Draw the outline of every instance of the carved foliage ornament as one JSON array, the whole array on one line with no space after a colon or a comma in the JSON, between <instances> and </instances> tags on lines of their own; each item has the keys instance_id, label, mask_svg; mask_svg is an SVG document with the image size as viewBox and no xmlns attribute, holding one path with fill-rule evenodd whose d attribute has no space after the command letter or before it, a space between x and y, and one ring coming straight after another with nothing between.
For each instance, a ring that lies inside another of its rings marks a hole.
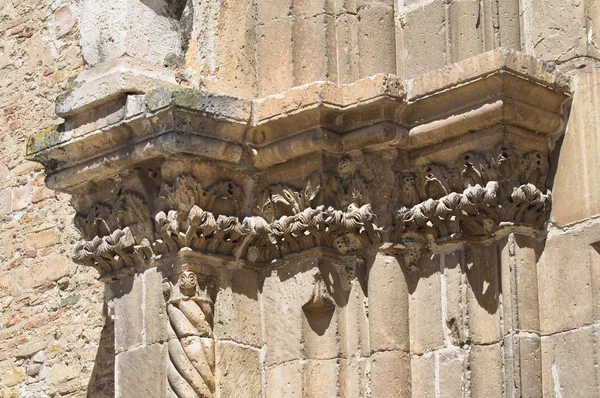
<instances>
[{"instance_id":1,"label":"carved foliage ornament","mask_svg":"<svg viewBox=\"0 0 600 398\"><path fill-rule=\"evenodd\" d=\"M358 171L355 163L346 158L339 162L337 173L314 173L300 189L281 184L269 187L261 194L251 216L241 218L243 190L232 182L222 182L205 189L191 176L180 176L173 184L163 186L159 195L159 210L152 219L146 205L137 195L127 192L121 193L115 205L97 204L84 215L78 213L77 224L85 240L76 245L73 257L77 262L98 267L103 274L145 262L155 257L187 248L200 252L230 256L254 263L268 263L287 255L316 247L327 247L344 254L357 253L368 247L391 241L398 250L403 250L408 264L417 264L412 259L420 256L431 241L440 243L461 237L481 239L491 237L500 228L508 224L542 228L549 215L551 196L537 188L544 186L548 161L540 154L532 152L519 155L506 145L499 145L493 152L485 154L469 152L460 157L454 167L437 164L423 164L418 169L399 172L397 179L398 207L394 225L379 227L369 199L369 186Z\"/></svg>"}]
</instances>

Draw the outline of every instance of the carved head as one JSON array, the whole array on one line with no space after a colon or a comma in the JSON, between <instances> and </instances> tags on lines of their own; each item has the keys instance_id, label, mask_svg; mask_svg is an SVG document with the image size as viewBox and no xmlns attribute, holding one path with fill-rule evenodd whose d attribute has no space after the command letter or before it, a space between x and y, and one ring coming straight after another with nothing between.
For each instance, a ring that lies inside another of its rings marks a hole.
<instances>
[{"instance_id":1,"label":"carved head","mask_svg":"<svg viewBox=\"0 0 600 398\"><path fill-rule=\"evenodd\" d=\"M415 177L411 174L409 173L404 175L403 174L402 179L403 184L405 187L414 186L415 184Z\"/></svg>"},{"instance_id":2,"label":"carved head","mask_svg":"<svg viewBox=\"0 0 600 398\"><path fill-rule=\"evenodd\" d=\"M338 164L338 172L339 176L343 179L347 179L351 177L355 174L357 170L357 166L356 163L351 159L346 157L342 159L341 159L339 163Z\"/></svg>"},{"instance_id":3,"label":"carved head","mask_svg":"<svg viewBox=\"0 0 600 398\"><path fill-rule=\"evenodd\" d=\"M180 289L184 294L188 295L192 295L196 292L196 288L198 284L197 276L194 272L188 271L183 271L179 277L178 284Z\"/></svg>"},{"instance_id":4,"label":"carved head","mask_svg":"<svg viewBox=\"0 0 600 398\"><path fill-rule=\"evenodd\" d=\"M342 253L349 253L360 249L362 245L359 238L355 234L349 233L344 234L340 235L333 240L333 247L337 250Z\"/></svg>"}]
</instances>

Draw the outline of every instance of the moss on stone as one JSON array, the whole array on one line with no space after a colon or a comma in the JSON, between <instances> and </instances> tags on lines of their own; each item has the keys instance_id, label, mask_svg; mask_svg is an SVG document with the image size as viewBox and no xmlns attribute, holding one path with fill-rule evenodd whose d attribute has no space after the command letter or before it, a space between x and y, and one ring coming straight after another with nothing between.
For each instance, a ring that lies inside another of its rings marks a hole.
<instances>
[{"instance_id":1,"label":"moss on stone","mask_svg":"<svg viewBox=\"0 0 600 398\"><path fill-rule=\"evenodd\" d=\"M28 139L26 145L26 155L29 156L35 153L53 146L61 142L62 136L62 132L59 125L53 125L37 132L31 135Z\"/></svg>"}]
</instances>

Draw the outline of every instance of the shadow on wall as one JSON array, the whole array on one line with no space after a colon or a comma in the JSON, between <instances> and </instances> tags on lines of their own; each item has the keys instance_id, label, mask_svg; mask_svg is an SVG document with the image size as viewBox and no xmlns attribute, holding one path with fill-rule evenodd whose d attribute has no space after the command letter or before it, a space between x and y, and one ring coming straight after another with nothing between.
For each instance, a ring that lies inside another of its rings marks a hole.
<instances>
[{"instance_id":1,"label":"shadow on wall","mask_svg":"<svg viewBox=\"0 0 600 398\"><path fill-rule=\"evenodd\" d=\"M163 0L140 0L140 2L146 6L154 11L157 15L173 19L180 19L187 2L187 0L173 0L169 1Z\"/></svg>"},{"instance_id":2,"label":"shadow on wall","mask_svg":"<svg viewBox=\"0 0 600 398\"><path fill-rule=\"evenodd\" d=\"M87 393L88 398L106 398L115 396L115 384L114 380L115 366L114 324L114 322L108 314L108 309L105 302L103 311L105 322L100 337L99 345L94 363L94 367L88 384Z\"/></svg>"}]
</instances>

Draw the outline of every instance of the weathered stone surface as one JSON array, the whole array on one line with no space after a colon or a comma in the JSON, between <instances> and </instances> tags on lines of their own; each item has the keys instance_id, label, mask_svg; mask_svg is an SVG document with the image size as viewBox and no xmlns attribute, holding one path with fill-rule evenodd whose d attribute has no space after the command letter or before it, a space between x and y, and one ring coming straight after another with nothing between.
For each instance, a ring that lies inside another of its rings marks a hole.
<instances>
[{"instance_id":1,"label":"weathered stone surface","mask_svg":"<svg viewBox=\"0 0 600 398\"><path fill-rule=\"evenodd\" d=\"M501 339L500 309L500 270L498 250L497 245L493 244L488 246L475 246L469 247L465 250L466 272L468 285L467 298L470 337L475 344L489 344L497 342Z\"/></svg>"},{"instance_id":2,"label":"weathered stone surface","mask_svg":"<svg viewBox=\"0 0 600 398\"><path fill-rule=\"evenodd\" d=\"M256 347L261 347L263 339L261 322L260 301L259 274L251 270L238 269L226 274L227 282L219 294L215 306L215 334L221 338Z\"/></svg>"},{"instance_id":3,"label":"weathered stone surface","mask_svg":"<svg viewBox=\"0 0 600 398\"><path fill-rule=\"evenodd\" d=\"M410 7L406 12L404 17L405 23L402 33L404 40L403 50L402 55L407 58L404 63L406 77L415 77L425 72L437 69L442 67L446 64L448 55L446 52L446 36L445 27L446 23L445 6L444 1L440 0L421 4L415 7ZM433 25L437 28L432 29Z\"/></svg>"},{"instance_id":4,"label":"weathered stone surface","mask_svg":"<svg viewBox=\"0 0 600 398\"><path fill-rule=\"evenodd\" d=\"M503 297L503 322L504 334L509 333L514 330L522 330L536 332L540 331L537 270L533 265L537 263L541 251L540 242L534 237L523 234L511 234L500 243L501 257L501 289Z\"/></svg>"},{"instance_id":5,"label":"weathered stone surface","mask_svg":"<svg viewBox=\"0 0 600 398\"><path fill-rule=\"evenodd\" d=\"M149 5L133 0L124 1L117 4L111 4L93 0L86 0L83 5L81 29L82 51L85 61L92 66L127 55L161 65L167 56L181 47L175 19L180 10L174 9L180 5L160 0L154 0Z\"/></svg>"},{"instance_id":6,"label":"weathered stone surface","mask_svg":"<svg viewBox=\"0 0 600 398\"><path fill-rule=\"evenodd\" d=\"M339 369L340 367L338 359L329 359L325 360L309 360L303 368L303 397L317 398L322 396L325 391L332 396L339 396Z\"/></svg>"},{"instance_id":7,"label":"weathered stone surface","mask_svg":"<svg viewBox=\"0 0 600 398\"><path fill-rule=\"evenodd\" d=\"M414 277L408 279L409 290L410 294L409 311L410 349L412 354L421 354L425 352L434 350L444 345L444 333L442 315L442 294L440 278L440 256L437 255L426 258L422 263L420 267L419 274Z\"/></svg>"},{"instance_id":8,"label":"weathered stone surface","mask_svg":"<svg viewBox=\"0 0 600 398\"><path fill-rule=\"evenodd\" d=\"M594 293L597 283L591 279L592 265L591 261L598 253L589 245L599 240L600 230L598 224L587 226L580 226L566 233L562 233L549 237L546 243L546 247L540 258L537 269L538 283L541 288L539 292L539 306L541 331L543 335L576 328L592 323L594 316ZM571 286L577 286L576 290Z\"/></svg>"},{"instance_id":9,"label":"weathered stone surface","mask_svg":"<svg viewBox=\"0 0 600 398\"><path fill-rule=\"evenodd\" d=\"M501 348L500 344L494 344L490 345L472 345L469 357L469 361L471 372L470 385L470 389L472 396L502 396L504 389L502 369L502 365Z\"/></svg>"},{"instance_id":10,"label":"weathered stone surface","mask_svg":"<svg viewBox=\"0 0 600 398\"><path fill-rule=\"evenodd\" d=\"M556 175L554 179L554 190L555 204L552 210L552 219L561 226L584 219L600 213L600 199L598 187L600 180L597 174L586 172L598 168L598 160L594 150L600 142L600 130L598 120L598 114L595 110L600 102L598 95L598 87L600 87L600 70L596 67L590 67L582 70L574 79L573 83L576 89L564 137L561 144L560 151L557 155Z\"/></svg>"},{"instance_id":11,"label":"weathered stone surface","mask_svg":"<svg viewBox=\"0 0 600 398\"><path fill-rule=\"evenodd\" d=\"M314 257L308 256L287 266L288 270L281 273L274 271L264 280L262 295L262 310L264 334L264 338L266 345L266 365L270 366L289 361L304 358L304 348L302 342L305 318L302 306L309 301L314 288L314 269L318 260ZM286 313L285 317L281 318L280 313ZM289 273L292 269L295 272Z\"/></svg>"},{"instance_id":12,"label":"weathered stone surface","mask_svg":"<svg viewBox=\"0 0 600 398\"><path fill-rule=\"evenodd\" d=\"M150 345L166 341L169 337L168 318L166 310L166 305L163 292L163 276L158 272L152 269L145 272L143 276L143 301L141 304L143 307L143 344ZM135 325L130 326L135 328Z\"/></svg>"},{"instance_id":13,"label":"weathered stone surface","mask_svg":"<svg viewBox=\"0 0 600 398\"><path fill-rule=\"evenodd\" d=\"M107 287L108 300L112 300L113 304L115 332L115 349L117 353L139 347L143 344L144 330L144 306L143 301L144 295L143 291L142 276L135 276L111 283Z\"/></svg>"},{"instance_id":14,"label":"weathered stone surface","mask_svg":"<svg viewBox=\"0 0 600 398\"><path fill-rule=\"evenodd\" d=\"M400 351L383 351L381 352L376 352L371 355L371 383L370 388L373 396L382 397L407 397L411 396L410 354Z\"/></svg>"},{"instance_id":15,"label":"weathered stone surface","mask_svg":"<svg viewBox=\"0 0 600 398\"><path fill-rule=\"evenodd\" d=\"M293 361L270 367L266 369L266 384L265 389L267 397L272 398L286 396L294 398L302 397L303 387L303 364L299 361Z\"/></svg>"},{"instance_id":16,"label":"weathered stone surface","mask_svg":"<svg viewBox=\"0 0 600 398\"><path fill-rule=\"evenodd\" d=\"M369 305L370 347L372 351L401 349L408 351L410 346L409 319L409 293L403 268L404 264L400 264L396 258L391 256L378 255L375 260L369 272Z\"/></svg>"},{"instance_id":17,"label":"weathered stone surface","mask_svg":"<svg viewBox=\"0 0 600 398\"><path fill-rule=\"evenodd\" d=\"M411 386L413 396L424 397L433 395L439 390L439 386L437 386L436 373L436 355L432 353L428 353L420 356L413 355L410 362Z\"/></svg>"},{"instance_id":18,"label":"weathered stone surface","mask_svg":"<svg viewBox=\"0 0 600 398\"><path fill-rule=\"evenodd\" d=\"M543 396L576 396L589 397L596 396L598 392L595 368L596 358L594 352L595 340L593 327L589 326L575 330L559 333L549 336L543 336L541 340Z\"/></svg>"},{"instance_id":19,"label":"weathered stone surface","mask_svg":"<svg viewBox=\"0 0 600 398\"><path fill-rule=\"evenodd\" d=\"M441 350L439 353L439 382L438 380L440 397L447 397L449 398L463 395L467 390L465 375L468 363L468 355L466 350L453 347L448 350Z\"/></svg>"},{"instance_id":20,"label":"weathered stone surface","mask_svg":"<svg viewBox=\"0 0 600 398\"><path fill-rule=\"evenodd\" d=\"M118 376L118 382L114 397L123 398L139 395L150 397L165 397L167 386L167 359L168 353L164 344L154 344L148 346L134 349L121 353L116 356L116 367L115 371ZM132 373L130 369L137 369Z\"/></svg>"},{"instance_id":21,"label":"weathered stone surface","mask_svg":"<svg viewBox=\"0 0 600 398\"><path fill-rule=\"evenodd\" d=\"M506 386L513 386L514 393L523 396L543 396L542 391L542 363L541 340L538 335L530 333L518 333L509 335L504 338L504 374Z\"/></svg>"},{"instance_id":22,"label":"weathered stone surface","mask_svg":"<svg viewBox=\"0 0 600 398\"><path fill-rule=\"evenodd\" d=\"M258 350L240 346L240 345L233 343L221 341L217 345L216 349L217 357L217 367L218 371L217 376L218 384L217 389L220 396L227 397L253 398L261 396L262 386L262 378L260 357L260 353Z\"/></svg>"}]
</instances>

